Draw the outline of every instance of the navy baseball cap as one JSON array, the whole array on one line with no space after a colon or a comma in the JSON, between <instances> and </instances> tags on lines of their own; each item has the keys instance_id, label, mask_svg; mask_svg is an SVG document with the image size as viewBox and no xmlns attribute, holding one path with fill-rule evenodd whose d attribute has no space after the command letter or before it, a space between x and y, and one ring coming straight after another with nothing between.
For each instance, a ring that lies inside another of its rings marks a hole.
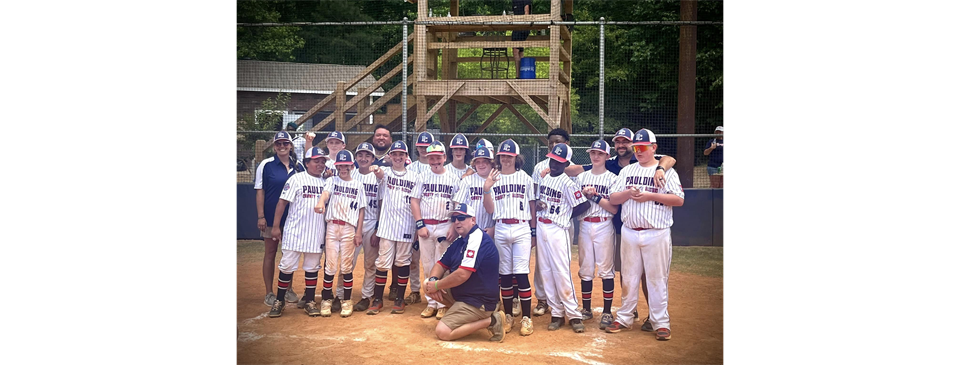
<instances>
[{"instance_id":1,"label":"navy baseball cap","mask_svg":"<svg viewBox=\"0 0 960 365\"><path fill-rule=\"evenodd\" d=\"M572 156L572 149L569 148L569 146L563 143L557 143L554 147L551 152L546 156L562 163L568 162Z\"/></svg>"},{"instance_id":2,"label":"navy baseball cap","mask_svg":"<svg viewBox=\"0 0 960 365\"><path fill-rule=\"evenodd\" d=\"M336 158L334 165L353 165L354 161L353 155L350 151L342 150L337 153Z\"/></svg>"},{"instance_id":3,"label":"navy baseball cap","mask_svg":"<svg viewBox=\"0 0 960 365\"><path fill-rule=\"evenodd\" d=\"M441 156L445 154L445 148L443 144L439 141L435 141L428 146L427 149L426 155L428 156L433 155L441 155Z\"/></svg>"},{"instance_id":4,"label":"navy baseball cap","mask_svg":"<svg viewBox=\"0 0 960 365\"><path fill-rule=\"evenodd\" d=\"M362 151L366 151L369 152L375 156L376 154L375 150L372 144L371 144L367 142L362 142L364 143L359 144L354 152L358 153Z\"/></svg>"},{"instance_id":5,"label":"navy baseball cap","mask_svg":"<svg viewBox=\"0 0 960 365\"><path fill-rule=\"evenodd\" d=\"M482 147L490 149L493 149L493 143L486 139L481 139L476 143L476 148L478 149Z\"/></svg>"},{"instance_id":6,"label":"navy baseball cap","mask_svg":"<svg viewBox=\"0 0 960 365\"><path fill-rule=\"evenodd\" d=\"M462 134L457 133L454 137L450 142L450 148L462 148L467 149L469 148L469 144L466 137Z\"/></svg>"},{"instance_id":7,"label":"navy baseball cap","mask_svg":"<svg viewBox=\"0 0 960 365\"><path fill-rule=\"evenodd\" d=\"M480 158L493 159L493 154L491 149L484 147L480 147L475 150L473 158L476 159L476 158Z\"/></svg>"},{"instance_id":8,"label":"navy baseball cap","mask_svg":"<svg viewBox=\"0 0 960 365\"><path fill-rule=\"evenodd\" d=\"M390 148L390 152L398 151L401 152L408 153L408 149L406 144L402 141L398 140L393 143Z\"/></svg>"},{"instance_id":9,"label":"navy baseball cap","mask_svg":"<svg viewBox=\"0 0 960 365\"><path fill-rule=\"evenodd\" d=\"M499 146L498 150L497 155L502 155L500 154L511 156L516 156L519 152L519 147L517 143L511 139L509 139L502 142Z\"/></svg>"},{"instance_id":10,"label":"navy baseball cap","mask_svg":"<svg viewBox=\"0 0 960 365\"><path fill-rule=\"evenodd\" d=\"M281 140L285 140L290 141L291 139L290 135L288 132L284 131L278 131L275 135L274 139L272 140L275 142Z\"/></svg>"},{"instance_id":11,"label":"navy baseball cap","mask_svg":"<svg viewBox=\"0 0 960 365\"><path fill-rule=\"evenodd\" d=\"M633 140L633 145L648 145L656 143L656 138L653 132L647 129L640 129L635 133Z\"/></svg>"},{"instance_id":12,"label":"navy baseball cap","mask_svg":"<svg viewBox=\"0 0 960 365\"><path fill-rule=\"evenodd\" d=\"M325 142L331 139L336 139L341 141L342 142L346 143L345 138L342 132L338 131L333 131L325 138Z\"/></svg>"},{"instance_id":13,"label":"navy baseball cap","mask_svg":"<svg viewBox=\"0 0 960 365\"><path fill-rule=\"evenodd\" d=\"M324 153L322 149L317 147L313 147L306 151L305 152L305 159L317 159L322 158L326 159L328 156Z\"/></svg>"},{"instance_id":14,"label":"navy baseball cap","mask_svg":"<svg viewBox=\"0 0 960 365\"><path fill-rule=\"evenodd\" d=\"M299 127L296 122L289 122L286 126L286 128L293 128L295 130L299 128Z\"/></svg>"},{"instance_id":15,"label":"navy baseball cap","mask_svg":"<svg viewBox=\"0 0 960 365\"><path fill-rule=\"evenodd\" d=\"M435 141L434 137L431 133L427 132L421 132L418 136L416 141L415 146L419 147L422 146L426 147L433 143Z\"/></svg>"},{"instance_id":16,"label":"navy baseball cap","mask_svg":"<svg viewBox=\"0 0 960 365\"><path fill-rule=\"evenodd\" d=\"M472 217L476 217L476 212L474 208L469 205L464 203L460 203L451 211L450 215L454 217L464 215Z\"/></svg>"},{"instance_id":17,"label":"navy baseball cap","mask_svg":"<svg viewBox=\"0 0 960 365\"><path fill-rule=\"evenodd\" d=\"M590 148L586 149L589 154L589 151L595 150L606 153L606 154L610 154L610 148L609 144L605 141L601 139L599 140L594 141Z\"/></svg>"},{"instance_id":18,"label":"navy baseball cap","mask_svg":"<svg viewBox=\"0 0 960 365\"><path fill-rule=\"evenodd\" d=\"M628 128L621 128L615 135L612 140L615 141L619 138L625 138L629 141L632 141L634 137L634 132L632 131Z\"/></svg>"}]
</instances>

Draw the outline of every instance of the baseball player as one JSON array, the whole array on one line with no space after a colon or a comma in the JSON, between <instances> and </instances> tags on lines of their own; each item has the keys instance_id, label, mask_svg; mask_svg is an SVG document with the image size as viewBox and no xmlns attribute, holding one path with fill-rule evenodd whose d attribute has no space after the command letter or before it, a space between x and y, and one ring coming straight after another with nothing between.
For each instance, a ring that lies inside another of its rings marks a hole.
<instances>
[{"instance_id":1,"label":"baseball player","mask_svg":"<svg viewBox=\"0 0 960 365\"><path fill-rule=\"evenodd\" d=\"M379 216L380 198L379 181L373 171L380 169L372 164L375 160L375 148L371 143L363 142L356 149L356 160L358 168L353 171L352 177L357 180L363 185L367 203L364 212L364 218L362 226L362 246L355 248L353 256L353 264L355 268L362 247L364 254L363 268L364 272L364 279L361 292L361 300L354 305L353 312L366 311L369 307L374 291L376 265L375 263L378 256L378 240L374 240ZM350 296L344 295L343 290L344 283L341 282L338 288L338 298L350 299Z\"/></svg>"},{"instance_id":2,"label":"baseball player","mask_svg":"<svg viewBox=\"0 0 960 365\"><path fill-rule=\"evenodd\" d=\"M289 202L290 208L283 230L283 238L279 268L280 272L277 284L279 297L283 299L302 256L305 282L304 310L311 317L319 315L315 300L315 291L323 248L324 215L315 213L313 209L322 194L325 182L321 175L327 158L321 149L314 147L305 152L306 171L295 174L284 185L274 216L275 223L281 221L283 213ZM275 300L268 315L272 318L280 317L285 306L285 300ZM280 225L274 225L272 232L273 237L280 237L281 231Z\"/></svg>"},{"instance_id":3,"label":"baseball player","mask_svg":"<svg viewBox=\"0 0 960 365\"><path fill-rule=\"evenodd\" d=\"M601 139L594 142L588 150L593 168L578 175L576 180L584 196L591 201L589 210L583 216L579 233L578 258L582 297L583 319L588 320L593 318L591 303L595 268L602 281L603 299L603 310L600 322L600 330L612 324L613 318L611 311L614 288L614 230L612 220L614 214L618 211L618 207L609 203L609 194L617 176L606 170L605 163L610 154L610 148L606 141Z\"/></svg>"},{"instance_id":4,"label":"baseball player","mask_svg":"<svg viewBox=\"0 0 960 365\"><path fill-rule=\"evenodd\" d=\"M493 168L492 160L493 156L492 152L484 146L475 150L475 155L471 162L477 173L463 177L460 182L460 186L456 195L453 200L457 204L464 203L471 206L478 212L476 216L477 225L493 238L494 234L494 222L491 213L487 213L483 206L483 188L486 180ZM456 237L451 235L446 239L451 240Z\"/></svg>"},{"instance_id":5,"label":"baseball player","mask_svg":"<svg viewBox=\"0 0 960 365\"><path fill-rule=\"evenodd\" d=\"M671 336L668 309L668 278L672 254L671 227L673 222L672 206L683 206L684 193L677 173L673 170L667 171L665 187L657 188L654 182L658 164L654 156L657 147L654 133L646 129L641 129L633 137L633 147L638 163L623 168L615 181L610 199L611 204L622 204L623 225L622 236L622 304L612 325L605 328L608 333L616 333L633 325L634 317L631 312L637 307L641 275L645 273L649 292L648 305L650 313L649 319L656 332L656 340L669 340Z\"/></svg>"},{"instance_id":6,"label":"baseball player","mask_svg":"<svg viewBox=\"0 0 960 365\"><path fill-rule=\"evenodd\" d=\"M414 236L414 242L411 248L411 258L410 270L411 274L409 279L411 290L410 295L404 300L407 305L421 302L420 289L420 260L421 252L418 238ZM421 132L418 136L415 144L418 156L418 160L412 163L408 163L407 169L422 175L431 169L427 161L426 150L435 140L434 136L428 132ZM398 274L394 271L390 294L388 299L395 300L396 293L399 289L397 285L398 281Z\"/></svg>"},{"instance_id":7,"label":"baseball player","mask_svg":"<svg viewBox=\"0 0 960 365\"><path fill-rule=\"evenodd\" d=\"M449 212L454 208L452 199L459 189L460 179L453 173L445 169L444 164L446 157L444 145L438 140L426 148L426 157L431 169L419 175L422 186L421 193L418 197L422 217L423 227L418 229L419 245L423 269L426 273L430 273L434 265L452 241L439 239L447 237L452 225L449 220ZM428 305L421 313L421 317L426 318L436 316L441 320L447 309L446 306L428 297Z\"/></svg>"},{"instance_id":8,"label":"baseball player","mask_svg":"<svg viewBox=\"0 0 960 365\"><path fill-rule=\"evenodd\" d=\"M328 156L336 156L339 152L345 148L346 144L346 139L342 132L338 131L333 131L324 139L326 146L328 150ZM326 167L330 168L331 170L335 169L335 161L328 159Z\"/></svg>"},{"instance_id":9,"label":"baseball player","mask_svg":"<svg viewBox=\"0 0 960 365\"><path fill-rule=\"evenodd\" d=\"M344 297L340 313L341 317L349 317L353 311L353 304L351 300L354 262L353 257L354 247L362 246L362 237L364 217L367 200L363 184L352 176L354 160L351 151L341 150L335 157L335 164L338 175L327 180L322 194L315 207L316 213L325 215L326 223L326 264L324 268L324 285L320 310L320 315L327 318L331 315L333 303L332 287L334 276L338 269L344 281Z\"/></svg>"},{"instance_id":10,"label":"baseball player","mask_svg":"<svg viewBox=\"0 0 960 365\"><path fill-rule=\"evenodd\" d=\"M485 210L492 215L495 222L495 241L499 254L500 261L499 270L503 308L510 308L515 293L512 285L515 276L518 283L522 317L520 334L526 336L533 333L530 302L529 263L531 247L531 238L535 233L535 194L530 176L521 169L524 162L519 150L519 145L511 139L507 139L499 145L495 163L496 168L488 175L483 187L483 202ZM505 332L509 333L513 325L513 315L507 315L504 325Z\"/></svg>"},{"instance_id":11,"label":"baseball player","mask_svg":"<svg viewBox=\"0 0 960 365\"><path fill-rule=\"evenodd\" d=\"M568 145L561 143L555 145L548 155L550 159L550 174L542 179L539 186L537 208L537 230L538 250L537 265L544 280L544 289L552 317L548 330L557 330L562 326L566 315L574 332L581 333L586 330L582 322L582 314L577 308L577 303L570 271L570 237L567 230L572 223L571 218L587 211L591 206L581 192L580 187L564 174L564 170L572 156L572 150Z\"/></svg>"},{"instance_id":12,"label":"baseball player","mask_svg":"<svg viewBox=\"0 0 960 365\"><path fill-rule=\"evenodd\" d=\"M380 188L382 199L377 235L380 239L378 257L376 264L376 284L374 292L374 300L367 312L368 315L377 315L383 307L383 288L386 283L387 270L392 267L398 274L398 292L391 313L400 314L406 309L403 297L410 274L411 256L412 247L417 228L422 228L419 198L422 187L419 174L407 169L404 165L407 155L407 145L402 141L397 141L392 144L390 155L393 164L391 168L375 171L376 176L382 180Z\"/></svg>"},{"instance_id":13,"label":"baseball player","mask_svg":"<svg viewBox=\"0 0 960 365\"><path fill-rule=\"evenodd\" d=\"M454 173L458 178L462 178L468 169L470 163L469 148L469 143L466 137L462 134L457 133L451 140L450 144L451 162L444 166L445 169Z\"/></svg>"}]
</instances>

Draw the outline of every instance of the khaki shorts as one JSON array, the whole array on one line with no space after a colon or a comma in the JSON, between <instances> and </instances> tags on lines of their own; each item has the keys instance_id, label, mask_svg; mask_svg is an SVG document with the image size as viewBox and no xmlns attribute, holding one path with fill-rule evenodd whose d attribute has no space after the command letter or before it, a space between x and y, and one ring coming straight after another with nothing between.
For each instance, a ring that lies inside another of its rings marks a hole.
<instances>
[{"instance_id":1,"label":"khaki shorts","mask_svg":"<svg viewBox=\"0 0 960 365\"><path fill-rule=\"evenodd\" d=\"M464 325L488 318L493 314L495 308L491 308L491 310L486 310L478 308L466 303L457 301L451 306L440 321L452 330L454 330Z\"/></svg>"}]
</instances>

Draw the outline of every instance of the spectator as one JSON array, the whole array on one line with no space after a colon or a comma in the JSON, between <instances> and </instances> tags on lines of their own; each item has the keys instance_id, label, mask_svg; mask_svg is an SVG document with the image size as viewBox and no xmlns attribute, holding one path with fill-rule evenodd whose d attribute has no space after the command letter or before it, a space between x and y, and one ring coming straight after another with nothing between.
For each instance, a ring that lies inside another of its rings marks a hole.
<instances>
[{"instance_id":1,"label":"spectator","mask_svg":"<svg viewBox=\"0 0 960 365\"><path fill-rule=\"evenodd\" d=\"M531 6L532 0L512 0L512 7L514 15L524 15L531 14ZM515 62L516 74L516 78L520 79L520 61L523 57L524 49L523 47L513 48L513 53ZM522 41L526 40L530 32L529 30L513 30L511 38L512 41Z\"/></svg>"},{"instance_id":2,"label":"spectator","mask_svg":"<svg viewBox=\"0 0 960 365\"><path fill-rule=\"evenodd\" d=\"M723 176L719 170L723 163L723 126L717 126L715 130L716 138L712 139L708 142L704 151L704 155L709 156L709 160L707 166L707 170L710 182L710 188L723 188Z\"/></svg>"},{"instance_id":3,"label":"spectator","mask_svg":"<svg viewBox=\"0 0 960 365\"><path fill-rule=\"evenodd\" d=\"M299 161L303 159L303 154L305 150L305 144L306 140L302 134L298 134L292 141L293 145L293 156L295 160ZM299 126L294 122L289 122L286 126L286 130L292 137L297 130Z\"/></svg>"}]
</instances>

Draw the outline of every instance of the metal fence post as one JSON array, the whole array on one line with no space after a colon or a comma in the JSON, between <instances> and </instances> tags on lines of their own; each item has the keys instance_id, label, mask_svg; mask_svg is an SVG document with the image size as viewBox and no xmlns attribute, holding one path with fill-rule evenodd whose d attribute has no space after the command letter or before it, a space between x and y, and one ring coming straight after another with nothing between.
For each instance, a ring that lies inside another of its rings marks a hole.
<instances>
[{"instance_id":1,"label":"metal fence post","mask_svg":"<svg viewBox=\"0 0 960 365\"><path fill-rule=\"evenodd\" d=\"M407 26L408 18L404 16L403 20L402 31L403 48L402 46L402 63L403 67L402 78L402 135L402 140L407 144L407 85L408 69L407 65L408 57L408 46L407 42L408 34Z\"/></svg>"},{"instance_id":2,"label":"metal fence post","mask_svg":"<svg viewBox=\"0 0 960 365\"><path fill-rule=\"evenodd\" d=\"M604 68L605 50L605 18L601 16L599 27L599 51L599 118L599 138L604 139L604 86L605 72Z\"/></svg>"}]
</instances>

